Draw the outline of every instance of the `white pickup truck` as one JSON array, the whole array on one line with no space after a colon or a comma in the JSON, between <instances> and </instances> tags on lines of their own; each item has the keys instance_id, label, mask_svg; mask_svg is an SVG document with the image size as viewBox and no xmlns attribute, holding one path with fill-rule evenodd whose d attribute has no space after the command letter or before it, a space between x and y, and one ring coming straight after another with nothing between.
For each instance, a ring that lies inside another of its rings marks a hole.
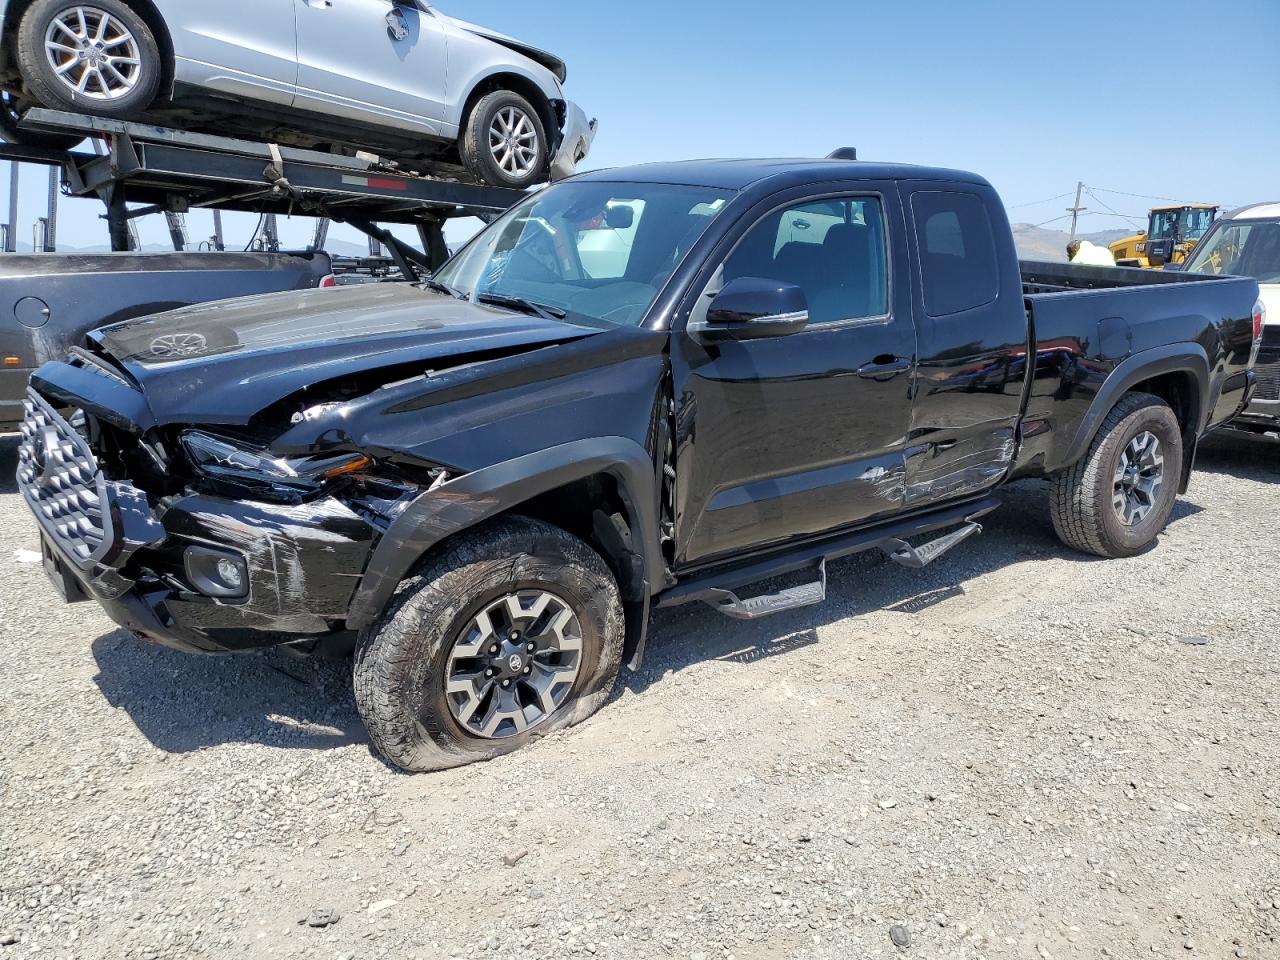
<instances>
[{"instance_id":1,"label":"white pickup truck","mask_svg":"<svg viewBox=\"0 0 1280 960\"><path fill-rule=\"evenodd\" d=\"M1280 201L1248 205L1229 212L1217 221L1188 258L1183 268L1186 272L1213 275L1236 275L1252 277L1259 282L1260 298L1265 309L1263 337L1254 368L1258 386L1251 402L1231 426L1255 432L1280 432Z\"/></svg>"}]
</instances>

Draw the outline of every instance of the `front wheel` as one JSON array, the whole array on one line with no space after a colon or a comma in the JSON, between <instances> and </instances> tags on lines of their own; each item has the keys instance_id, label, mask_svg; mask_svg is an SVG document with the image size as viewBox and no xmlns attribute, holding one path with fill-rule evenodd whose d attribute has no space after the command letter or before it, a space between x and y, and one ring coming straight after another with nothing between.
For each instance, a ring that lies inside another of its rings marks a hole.
<instances>
[{"instance_id":1,"label":"front wheel","mask_svg":"<svg viewBox=\"0 0 1280 960\"><path fill-rule=\"evenodd\" d=\"M35 0L23 17L18 28L17 63L29 92L38 103L50 108L127 120L148 109L159 92L162 73L162 58L157 41L147 24L133 9L118 0L93 0L84 3L73 0Z\"/></svg>"},{"instance_id":2,"label":"front wheel","mask_svg":"<svg viewBox=\"0 0 1280 960\"><path fill-rule=\"evenodd\" d=\"M1134 556L1149 547L1168 523L1175 503L1182 471L1183 447L1180 426L1171 408L1163 399L1146 393L1130 393L1123 397L1105 419L1087 454L1069 469L1052 478L1051 507L1055 532L1064 543L1082 552L1110 558Z\"/></svg>"},{"instance_id":3,"label":"front wheel","mask_svg":"<svg viewBox=\"0 0 1280 960\"><path fill-rule=\"evenodd\" d=\"M474 107L466 123L458 146L464 165L477 180L486 184L517 189L524 189L546 180L549 163L549 153L546 130L537 112L526 99L510 91L500 90L484 96Z\"/></svg>"},{"instance_id":4,"label":"front wheel","mask_svg":"<svg viewBox=\"0 0 1280 960\"><path fill-rule=\"evenodd\" d=\"M534 739L585 720L605 703L616 680L622 657L624 634L622 605L616 583L604 561L586 544L559 528L531 519L513 516L466 534L419 574L405 583L389 611L359 644L353 669L356 703L376 748L394 764L411 771L440 770L512 752Z\"/></svg>"}]
</instances>

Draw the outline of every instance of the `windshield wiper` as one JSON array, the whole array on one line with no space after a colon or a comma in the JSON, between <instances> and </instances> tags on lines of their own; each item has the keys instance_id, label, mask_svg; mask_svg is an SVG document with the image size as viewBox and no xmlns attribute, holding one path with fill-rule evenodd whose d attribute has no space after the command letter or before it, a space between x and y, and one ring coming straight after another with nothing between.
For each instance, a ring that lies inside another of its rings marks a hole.
<instances>
[{"instance_id":1,"label":"windshield wiper","mask_svg":"<svg viewBox=\"0 0 1280 960\"><path fill-rule=\"evenodd\" d=\"M476 302L509 308L540 317L547 320L563 320L567 315L567 311L553 306L543 304L521 297L504 294L485 292L476 294L474 298Z\"/></svg>"},{"instance_id":2,"label":"windshield wiper","mask_svg":"<svg viewBox=\"0 0 1280 960\"><path fill-rule=\"evenodd\" d=\"M421 286L450 296L456 299L465 300L466 296L461 292L450 286L440 281L433 278L425 278L420 281Z\"/></svg>"}]
</instances>

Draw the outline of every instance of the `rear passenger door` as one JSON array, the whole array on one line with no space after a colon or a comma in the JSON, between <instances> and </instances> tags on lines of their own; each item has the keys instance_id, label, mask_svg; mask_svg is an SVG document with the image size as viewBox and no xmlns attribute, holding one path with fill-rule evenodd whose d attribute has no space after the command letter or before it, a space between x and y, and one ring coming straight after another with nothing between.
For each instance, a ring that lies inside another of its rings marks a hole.
<instances>
[{"instance_id":1,"label":"rear passenger door","mask_svg":"<svg viewBox=\"0 0 1280 960\"><path fill-rule=\"evenodd\" d=\"M993 190L984 184L904 183L900 186L907 215L916 278L913 293L918 339L918 362L910 441L906 451L906 507L916 507L983 492L1004 478L1014 455L1027 371L1029 334L1019 269L1003 207Z\"/></svg>"},{"instance_id":2,"label":"rear passenger door","mask_svg":"<svg viewBox=\"0 0 1280 960\"><path fill-rule=\"evenodd\" d=\"M804 289L811 318L805 332L779 338L705 344L677 318L672 359L677 412L676 549L680 567L711 562L721 556L826 532L901 510L904 492L904 441L909 424L911 373L915 349L908 283L894 283L893 272L907 262L900 206L891 184L862 183L843 191L815 195L811 188L782 196L756 207L725 239L695 282L682 314L696 328L715 294L730 280L751 277L789 282Z\"/></svg>"}]
</instances>

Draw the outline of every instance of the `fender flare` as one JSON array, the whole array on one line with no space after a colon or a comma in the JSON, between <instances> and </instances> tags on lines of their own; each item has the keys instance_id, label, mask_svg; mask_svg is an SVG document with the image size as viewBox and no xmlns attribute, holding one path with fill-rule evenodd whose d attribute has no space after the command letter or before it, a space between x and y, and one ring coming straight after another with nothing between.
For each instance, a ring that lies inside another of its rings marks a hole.
<instances>
[{"instance_id":1,"label":"fender flare","mask_svg":"<svg viewBox=\"0 0 1280 960\"><path fill-rule=\"evenodd\" d=\"M539 451L472 472L431 491L424 492L405 508L381 537L352 600L347 619L348 629L364 630L379 617L400 584L425 554L447 538L512 509L539 495L599 473L613 475L631 515L627 518L633 532L632 544L647 583L663 583L662 553L659 546L655 468L651 455L636 441L618 436L580 440Z\"/></svg>"},{"instance_id":2,"label":"fender flare","mask_svg":"<svg viewBox=\"0 0 1280 960\"><path fill-rule=\"evenodd\" d=\"M1188 438L1194 442L1201 434L1209 408L1210 365L1205 350L1196 342L1183 342L1154 348L1129 357L1117 366L1102 384L1080 424L1060 466L1066 467L1076 462L1087 453L1103 421L1123 395L1140 382L1168 373L1189 373L1198 389L1195 421L1187 426Z\"/></svg>"},{"instance_id":3,"label":"fender flare","mask_svg":"<svg viewBox=\"0 0 1280 960\"><path fill-rule=\"evenodd\" d=\"M456 117L451 114L445 119L456 126L460 134L467 121L476 96L477 90L496 78L507 76L517 77L538 91L545 104L546 110L541 117L544 124L549 144L556 142L561 133L559 121L555 114L555 101L563 99L563 93L545 83L544 79L519 64L499 64L486 67L467 79L465 83L466 95L460 99ZM534 103L536 109L544 104Z\"/></svg>"}]
</instances>

